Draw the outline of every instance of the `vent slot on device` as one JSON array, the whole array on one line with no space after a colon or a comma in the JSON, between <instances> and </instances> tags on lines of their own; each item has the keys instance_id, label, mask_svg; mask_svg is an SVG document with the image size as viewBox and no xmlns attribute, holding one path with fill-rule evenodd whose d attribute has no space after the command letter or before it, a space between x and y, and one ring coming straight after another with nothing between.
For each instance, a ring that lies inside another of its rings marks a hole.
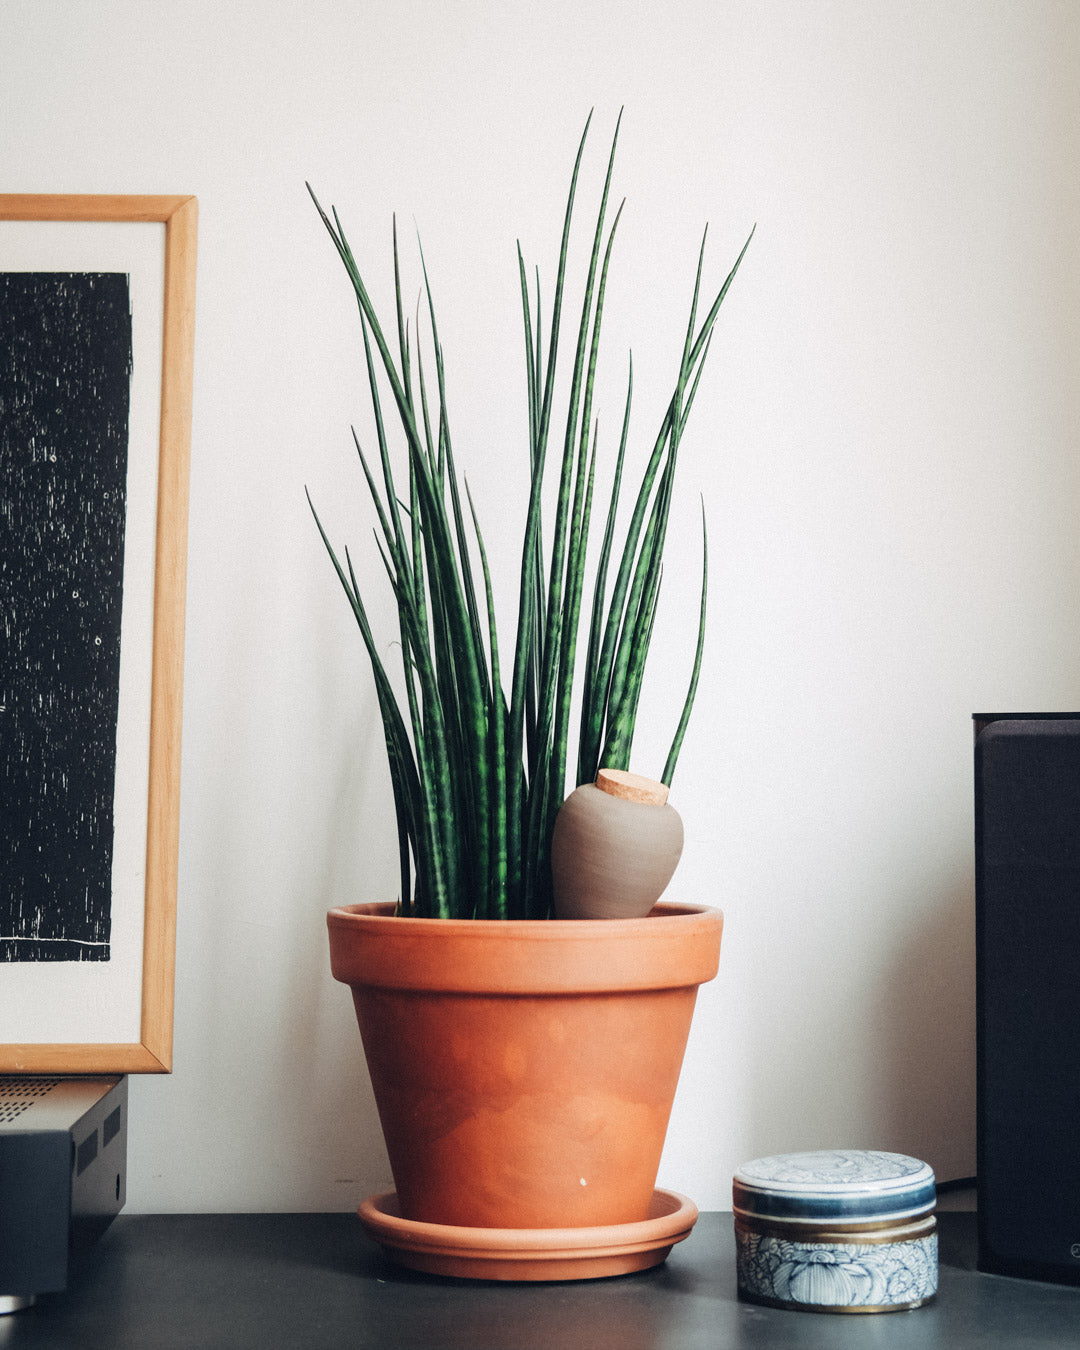
<instances>
[{"instance_id":1,"label":"vent slot on device","mask_svg":"<svg viewBox=\"0 0 1080 1350\"><path fill-rule=\"evenodd\" d=\"M76 1176L81 1175L97 1156L98 1152L98 1134L96 1128L78 1145L76 1157Z\"/></svg>"},{"instance_id":2,"label":"vent slot on device","mask_svg":"<svg viewBox=\"0 0 1080 1350\"><path fill-rule=\"evenodd\" d=\"M59 1082L59 1078L23 1078L16 1076L2 1075L0 1079L0 1125L10 1123L29 1109L40 1099L48 1094Z\"/></svg>"},{"instance_id":3,"label":"vent slot on device","mask_svg":"<svg viewBox=\"0 0 1080 1350\"><path fill-rule=\"evenodd\" d=\"M102 1128L102 1147L106 1149L114 1137L121 1131L121 1109L118 1105L104 1120Z\"/></svg>"}]
</instances>

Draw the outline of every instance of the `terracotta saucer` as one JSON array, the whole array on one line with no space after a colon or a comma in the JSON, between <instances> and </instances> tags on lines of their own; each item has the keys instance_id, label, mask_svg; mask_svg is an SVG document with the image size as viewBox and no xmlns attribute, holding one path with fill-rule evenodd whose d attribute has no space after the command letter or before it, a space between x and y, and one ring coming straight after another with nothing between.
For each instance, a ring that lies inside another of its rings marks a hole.
<instances>
[{"instance_id":1,"label":"terracotta saucer","mask_svg":"<svg viewBox=\"0 0 1080 1350\"><path fill-rule=\"evenodd\" d=\"M412 1269L443 1276L502 1281L555 1281L599 1278L648 1269L663 1262L674 1244L687 1238L699 1216L696 1204L674 1191L655 1188L647 1220L612 1226L552 1229L485 1229L424 1223L400 1218L395 1191L368 1197L357 1211L370 1236L398 1263Z\"/></svg>"}]
</instances>

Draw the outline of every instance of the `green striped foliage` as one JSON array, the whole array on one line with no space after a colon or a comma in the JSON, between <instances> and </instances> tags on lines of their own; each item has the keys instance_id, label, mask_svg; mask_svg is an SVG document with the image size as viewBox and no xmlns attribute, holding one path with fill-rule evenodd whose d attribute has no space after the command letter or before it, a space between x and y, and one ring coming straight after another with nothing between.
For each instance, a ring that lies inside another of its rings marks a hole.
<instances>
[{"instance_id":1,"label":"green striped foliage","mask_svg":"<svg viewBox=\"0 0 1080 1350\"><path fill-rule=\"evenodd\" d=\"M421 253L428 326L426 373L419 331L412 336L403 314L398 243L394 232L395 332L386 335L335 210L328 213L312 198L346 271L358 305L377 446L366 452L353 432L363 474L376 511L381 558L397 603L401 671L395 688L374 635L350 555L336 551L316 513L316 524L359 628L373 671L386 741L399 836L401 912L430 917L545 918L550 912L549 842L559 806L573 784L594 780L599 766L628 768L641 687L660 591L663 553L679 446L702 374L718 312L750 240L701 318L703 237L678 376L620 536L619 511L630 432L633 380L631 364L604 527L592 578L587 568L598 440L593 398L607 282L621 210L608 209L618 125L608 155L569 372L552 492L546 476L554 425L571 225L589 124L585 125L571 177L546 337L538 274L532 285L518 246L529 428L530 491L525 511L514 646L505 654L499 644L487 552L471 496L459 481L448 418L443 356L430 286ZM662 778L670 784L695 696L702 659L708 572L705 543L697 641L690 683ZM545 492L554 500L554 518L543 521ZM568 754L573 730L576 742L572 782ZM404 448L395 469L391 434ZM587 618L587 642L578 643L582 617Z\"/></svg>"}]
</instances>

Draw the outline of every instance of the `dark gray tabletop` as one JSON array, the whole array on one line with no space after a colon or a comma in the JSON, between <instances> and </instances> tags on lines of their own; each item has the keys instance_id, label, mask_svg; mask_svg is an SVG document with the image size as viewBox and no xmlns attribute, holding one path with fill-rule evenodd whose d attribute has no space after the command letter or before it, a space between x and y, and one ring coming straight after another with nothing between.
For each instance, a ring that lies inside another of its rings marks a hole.
<instances>
[{"instance_id":1,"label":"dark gray tabletop","mask_svg":"<svg viewBox=\"0 0 1080 1350\"><path fill-rule=\"evenodd\" d=\"M0 1319L0 1349L42 1347L89 1350L319 1350L329 1346L377 1350L720 1350L744 1347L896 1350L913 1346L953 1350L1080 1345L1080 1289L980 1274L975 1269L975 1214L940 1214L941 1264L937 1302L909 1312L861 1316L815 1314L756 1307L736 1299L731 1215L708 1212L663 1266L647 1272L608 1280L550 1284L473 1283L411 1274L388 1263L351 1214L120 1216L86 1258L66 1293L42 1296L36 1306Z\"/></svg>"}]
</instances>

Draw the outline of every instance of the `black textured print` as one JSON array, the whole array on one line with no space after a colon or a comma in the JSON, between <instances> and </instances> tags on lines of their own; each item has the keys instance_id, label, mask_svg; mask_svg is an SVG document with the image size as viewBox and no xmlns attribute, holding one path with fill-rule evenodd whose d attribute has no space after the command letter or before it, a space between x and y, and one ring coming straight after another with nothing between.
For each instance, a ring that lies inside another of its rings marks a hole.
<instances>
[{"instance_id":1,"label":"black textured print","mask_svg":"<svg viewBox=\"0 0 1080 1350\"><path fill-rule=\"evenodd\" d=\"M128 277L110 273L0 273L0 962L109 960L114 805L131 363L131 320Z\"/></svg>"}]
</instances>

